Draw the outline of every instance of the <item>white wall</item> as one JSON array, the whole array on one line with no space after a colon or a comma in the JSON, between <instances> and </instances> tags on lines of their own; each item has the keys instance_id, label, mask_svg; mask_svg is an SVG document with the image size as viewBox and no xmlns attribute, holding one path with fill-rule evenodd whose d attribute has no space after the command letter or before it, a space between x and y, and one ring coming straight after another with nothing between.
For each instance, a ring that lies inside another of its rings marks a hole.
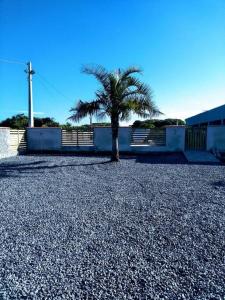
<instances>
[{"instance_id":1,"label":"white wall","mask_svg":"<svg viewBox=\"0 0 225 300\"><path fill-rule=\"evenodd\" d=\"M170 151L184 151L185 149L185 126L168 126L166 129L166 144L169 152Z\"/></svg>"},{"instance_id":2,"label":"white wall","mask_svg":"<svg viewBox=\"0 0 225 300\"><path fill-rule=\"evenodd\" d=\"M76 152L80 151L101 152L109 152L112 148L111 127L94 127L94 146L86 146L74 147L62 146L61 139L61 128L27 128L27 139L28 151L67 151ZM130 145L131 139L132 128L128 127L119 127L119 150L123 152L141 153L156 152L182 151L184 150L185 136L185 126L171 126L166 128L166 146L151 146L147 145L133 146Z\"/></svg>"},{"instance_id":3,"label":"white wall","mask_svg":"<svg viewBox=\"0 0 225 300\"><path fill-rule=\"evenodd\" d=\"M94 130L94 140L95 150L98 151L111 151L112 149L112 137L111 128L109 127L95 127ZM130 143L131 133L131 128L129 127L120 127L119 130L119 145L120 151L130 151L131 149Z\"/></svg>"},{"instance_id":4,"label":"white wall","mask_svg":"<svg viewBox=\"0 0 225 300\"><path fill-rule=\"evenodd\" d=\"M144 145L136 146L132 146L132 152L139 153L161 152L180 152L184 151L185 147L185 126L168 126L166 129L166 145L164 146L152 146Z\"/></svg>"},{"instance_id":5,"label":"white wall","mask_svg":"<svg viewBox=\"0 0 225 300\"><path fill-rule=\"evenodd\" d=\"M10 147L10 128L5 127L1 127L3 128L0 128L0 159L3 158L4 158L17 155L17 151L12 151Z\"/></svg>"},{"instance_id":6,"label":"white wall","mask_svg":"<svg viewBox=\"0 0 225 300\"><path fill-rule=\"evenodd\" d=\"M97 151L106 152L111 151L111 128L107 127L96 127L94 130L94 146L70 147L62 147L61 138L61 128L27 128L27 143L28 151L82 151L99 152ZM131 138L131 133L132 129L129 127L121 127L119 130L119 147L120 151L135 153L163 152L184 151L185 147L185 126L170 126L166 128L166 146L150 146L146 145L140 146L130 146ZM225 126L208 126L207 133L207 149L208 151L212 150L225 151ZM0 158L18 154L18 153L10 151L10 128L0 128Z\"/></svg>"},{"instance_id":7,"label":"white wall","mask_svg":"<svg viewBox=\"0 0 225 300\"><path fill-rule=\"evenodd\" d=\"M128 127L120 127L119 132L119 151L139 153L158 152L182 151L183 151L185 147L185 126L170 126L166 128L166 146L156 146L140 145L136 146L136 145L130 146L131 138L131 134L132 128ZM94 144L97 151L111 151L112 147L111 134L111 127L95 127L94 130Z\"/></svg>"},{"instance_id":8,"label":"white wall","mask_svg":"<svg viewBox=\"0 0 225 300\"><path fill-rule=\"evenodd\" d=\"M207 149L208 151L212 150L225 151L225 126L208 126L207 131Z\"/></svg>"}]
</instances>

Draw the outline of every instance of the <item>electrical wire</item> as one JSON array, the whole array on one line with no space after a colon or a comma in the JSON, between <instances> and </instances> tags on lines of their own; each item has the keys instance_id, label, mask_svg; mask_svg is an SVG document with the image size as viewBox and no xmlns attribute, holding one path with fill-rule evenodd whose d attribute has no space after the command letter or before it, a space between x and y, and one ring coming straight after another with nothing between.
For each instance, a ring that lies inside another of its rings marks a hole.
<instances>
[{"instance_id":1,"label":"electrical wire","mask_svg":"<svg viewBox=\"0 0 225 300\"><path fill-rule=\"evenodd\" d=\"M58 94L71 101L71 99L63 93L57 88L47 79L42 75L39 73L35 72L36 76L37 74L38 76L43 82L49 86L58 93ZM26 63L24 62L19 61L15 60L11 60L5 59L0 58L0 62L14 64L26 65Z\"/></svg>"},{"instance_id":2,"label":"electrical wire","mask_svg":"<svg viewBox=\"0 0 225 300\"><path fill-rule=\"evenodd\" d=\"M8 63L13 64L17 64L26 65L26 63L24 62L13 60L1 59L0 57L0 62Z\"/></svg>"},{"instance_id":3,"label":"electrical wire","mask_svg":"<svg viewBox=\"0 0 225 300\"><path fill-rule=\"evenodd\" d=\"M36 76L37 74L38 76L41 80L47 84L56 92L68 100L72 101L71 100L71 98L70 98L63 93L57 88L47 79L42 75L39 73L35 72Z\"/></svg>"},{"instance_id":4,"label":"electrical wire","mask_svg":"<svg viewBox=\"0 0 225 300\"><path fill-rule=\"evenodd\" d=\"M45 89L48 93L48 94L52 96L54 92L49 86L50 85L47 85L45 81L41 80L42 79L38 76L37 78L36 76L37 82L38 85L40 83L41 86L45 88Z\"/></svg>"}]
</instances>

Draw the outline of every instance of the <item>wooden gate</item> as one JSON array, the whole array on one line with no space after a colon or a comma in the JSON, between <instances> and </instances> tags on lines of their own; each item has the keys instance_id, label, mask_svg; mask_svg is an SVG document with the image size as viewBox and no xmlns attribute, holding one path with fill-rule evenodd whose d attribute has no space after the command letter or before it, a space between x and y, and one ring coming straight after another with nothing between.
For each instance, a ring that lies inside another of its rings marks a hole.
<instances>
[{"instance_id":1,"label":"wooden gate","mask_svg":"<svg viewBox=\"0 0 225 300\"><path fill-rule=\"evenodd\" d=\"M10 132L10 149L11 151L26 152L27 147L26 136L26 131L24 130L11 129Z\"/></svg>"},{"instance_id":2,"label":"wooden gate","mask_svg":"<svg viewBox=\"0 0 225 300\"><path fill-rule=\"evenodd\" d=\"M185 149L188 150L206 150L206 144L207 128L205 127L188 127L186 128L185 141Z\"/></svg>"}]
</instances>

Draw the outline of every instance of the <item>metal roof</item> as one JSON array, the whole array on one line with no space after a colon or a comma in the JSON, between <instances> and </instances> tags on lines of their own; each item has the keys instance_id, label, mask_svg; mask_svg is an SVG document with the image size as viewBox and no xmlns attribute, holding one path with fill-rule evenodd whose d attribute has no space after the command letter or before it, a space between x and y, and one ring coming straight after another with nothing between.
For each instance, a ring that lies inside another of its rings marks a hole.
<instances>
[{"instance_id":1,"label":"metal roof","mask_svg":"<svg viewBox=\"0 0 225 300\"><path fill-rule=\"evenodd\" d=\"M202 113L196 115L188 118L185 120L187 125L193 125L198 124L211 122L225 119L225 103L224 105L217 107Z\"/></svg>"}]
</instances>

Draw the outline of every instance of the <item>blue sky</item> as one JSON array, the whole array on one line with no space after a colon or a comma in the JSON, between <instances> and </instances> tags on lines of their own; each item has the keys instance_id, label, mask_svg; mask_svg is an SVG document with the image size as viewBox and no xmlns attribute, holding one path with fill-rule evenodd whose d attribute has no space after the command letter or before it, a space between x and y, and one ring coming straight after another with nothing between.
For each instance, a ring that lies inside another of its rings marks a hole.
<instances>
[{"instance_id":1,"label":"blue sky","mask_svg":"<svg viewBox=\"0 0 225 300\"><path fill-rule=\"evenodd\" d=\"M33 85L34 109L39 116L51 116L63 123L69 115L69 109L79 99L89 100L93 98L95 90L98 86L94 78L80 73L81 65L86 64L100 64L111 70L133 65L142 67L144 71L142 79L152 87L154 95L154 100L166 117L184 118L225 103L225 0L63 0L19 0L0 0L0 59L18 60L26 62L32 60L34 70L39 73L33 77ZM23 65L0 63L0 120L20 112L27 111L27 83ZM43 77L56 87L57 91L44 81Z\"/></svg>"}]
</instances>

